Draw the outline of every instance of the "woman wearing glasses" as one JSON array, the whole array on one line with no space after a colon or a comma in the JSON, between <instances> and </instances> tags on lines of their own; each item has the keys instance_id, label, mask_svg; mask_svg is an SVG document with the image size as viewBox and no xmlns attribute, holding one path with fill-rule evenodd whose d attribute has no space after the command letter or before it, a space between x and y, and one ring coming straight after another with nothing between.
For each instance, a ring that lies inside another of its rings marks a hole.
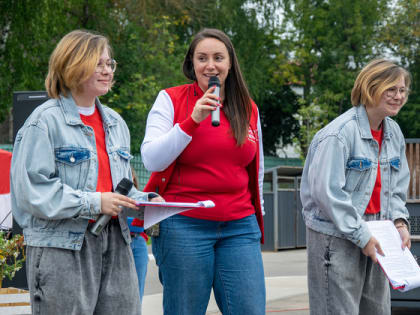
<instances>
[{"instance_id":1,"label":"woman wearing glasses","mask_svg":"<svg viewBox=\"0 0 420 315\"><path fill-rule=\"evenodd\" d=\"M105 37L84 31L73 31L62 38L50 57L49 70L45 83L50 99L34 111L17 134L14 147L11 175L11 190L13 215L23 230L27 247L27 276L33 314L140 314L139 290L133 258L130 247L130 233L125 219L121 214L121 207L137 209L135 200L147 200L147 194L132 188L127 197L113 192L123 177L132 179L130 167L130 135L124 120L114 111L100 103L98 97L107 93L112 85L116 62L111 57L111 49ZM113 217L97 237L88 231L101 213Z\"/></svg>"},{"instance_id":2,"label":"woman wearing glasses","mask_svg":"<svg viewBox=\"0 0 420 315\"><path fill-rule=\"evenodd\" d=\"M405 153L405 140L397 123L389 117L396 116L406 102L411 80L408 72L390 61L379 59L371 62L362 69L355 81L351 96L353 107L330 123L316 134L309 149L302 178L301 191L304 218L307 226L308 282L311 314L391 314L389 284L377 261L376 254L383 254L379 243L369 232L366 221L377 220L393 220L402 240L402 246L411 248L408 224L408 213L405 203L409 180L409 171Z\"/></svg>"}]
</instances>

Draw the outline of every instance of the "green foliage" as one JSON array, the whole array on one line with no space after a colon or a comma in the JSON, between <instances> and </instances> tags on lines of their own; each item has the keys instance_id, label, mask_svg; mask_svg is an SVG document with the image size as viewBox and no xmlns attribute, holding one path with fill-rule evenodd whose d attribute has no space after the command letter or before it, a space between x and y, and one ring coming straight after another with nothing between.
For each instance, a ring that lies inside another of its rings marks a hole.
<instances>
[{"instance_id":1,"label":"green foliage","mask_svg":"<svg viewBox=\"0 0 420 315\"><path fill-rule=\"evenodd\" d=\"M386 49L390 50L394 56L400 59L402 64L409 70L412 76L411 92L409 96L408 101L396 118L406 138L420 138L420 122L419 118L420 106L420 93L419 89L420 85L420 0L400 0L396 2L394 9L389 17L387 22L382 29L381 35L383 39L382 46Z\"/></svg>"},{"instance_id":2,"label":"green foliage","mask_svg":"<svg viewBox=\"0 0 420 315\"><path fill-rule=\"evenodd\" d=\"M311 126L306 122L301 126L301 130L295 142L301 144L300 151L305 153L311 136L326 123L351 107L350 96L352 87L358 71L370 60L379 55L375 48L380 40L377 32L388 13L387 0L355 0L350 2L339 0L324 1L318 0L309 1L305 0L282 0L281 6L285 14L280 29L282 43L286 47L289 64L284 64L284 56L278 56L276 61L280 64L278 68L291 84L303 86L303 97L305 106L297 115L302 117L305 122L305 114L320 115L316 120L322 123Z\"/></svg>"},{"instance_id":3,"label":"green foliage","mask_svg":"<svg viewBox=\"0 0 420 315\"><path fill-rule=\"evenodd\" d=\"M26 258L25 253L23 242L24 240L23 235L15 235L8 240L7 235L4 231L0 231L0 288L4 278L7 276L10 281L15 276L16 272L21 269Z\"/></svg>"},{"instance_id":4,"label":"green foliage","mask_svg":"<svg viewBox=\"0 0 420 315\"><path fill-rule=\"evenodd\" d=\"M306 150L308 136L350 107L350 94L356 74L372 58L390 53L409 69L413 77L412 91L409 101L396 118L406 137L419 137L420 128L417 116L420 105L420 93L418 89L420 81L420 0L397 0L393 6L387 0L355 0L351 1L333 0L232 0L228 1L182 0L42 0L36 1L0 0L0 122L6 119L10 112L13 90L43 90L49 57L57 42L67 33L75 29L87 29L99 32L109 38L118 66L112 91L101 98L102 102L118 111L126 121L131 132L133 153L138 152L143 137L147 115L159 91L168 87L186 83L181 67L185 53L193 35L204 27L219 28L229 35L235 47L241 68L253 99L259 106L262 122L265 154L274 155L279 145L299 143L303 154ZM302 101L298 97L291 87L303 87ZM316 122L304 123L299 131L299 122L305 122L308 112Z\"/></svg>"},{"instance_id":5,"label":"green foliage","mask_svg":"<svg viewBox=\"0 0 420 315\"><path fill-rule=\"evenodd\" d=\"M176 44L177 36L172 34L168 29L175 23L165 16L160 21L153 24L151 28L145 29L140 25L133 23L127 26L119 37L111 38L114 48L115 58L119 61L115 79L116 83L112 91L102 98L103 102L119 112L127 122L132 136L132 152L139 152L139 146L143 138L147 115L159 91L168 87L184 83L186 83L181 70L181 66L186 49L185 45Z\"/></svg>"},{"instance_id":6,"label":"green foliage","mask_svg":"<svg viewBox=\"0 0 420 315\"><path fill-rule=\"evenodd\" d=\"M415 103L411 100L411 96L408 101L401 110L399 114L394 118L399 124L405 137L408 138L420 138L420 121L419 117L420 109L420 103Z\"/></svg>"},{"instance_id":7,"label":"green foliage","mask_svg":"<svg viewBox=\"0 0 420 315\"><path fill-rule=\"evenodd\" d=\"M303 98L299 101L303 104L299 109L295 115L295 118L299 120L301 126L299 131L298 136L293 139L294 143L298 146L301 159L305 160L310 144L313 138L317 132L324 126L328 123L328 114L318 105L316 105L316 101L308 105L305 104Z\"/></svg>"},{"instance_id":8,"label":"green foliage","mask_svg":"<svg viewBox=\"0 0 420 315\"><path fill-rule=\"evenodd\" d=\"M261 104L261 117L263 133L263 143L265 156L266 155L276 156L277 149L281 148L284 144L291 143L293 138L299 135L299 121L294 115L300 106L297 96L293 93L289 87L282 87L276 90L267 88L267 94L265 95Z\"/></svg>"},{"instance_id":9,"label":"green foliage","mask_svg":"<svg viewBox=\"0 0 420 315\"><path fill-rule=\"evenodd\" d=\"M267 126L275 122L275 127L271 127L266 137L266 152L275 153L275 145L281 136L282 143L290 143L292 134L297 130L297 122L292 115L297 104L288 86L279 85L271 79L276 70L272 61L280 51L277 44L272 19L275 7L271 1L257 0L237 0L212 2L201 0L89 0L72 0L68 1L46 0L32 1L0 0L0 96L0 121L4 120L10 112L12 91L21 90L43 90L49 56L61 37L72 30L81 28L96 31L107 36L110 40L114 56L118 63L114 86L111 92L101 98L102 102L118 111L126 121L132 134L132 150L137 153L143 137L147 115L159 90L172 86L187 83L182 72L181 65L192 36L204 27L212 27L221 29L229 35L234 43L240 64L254 100L260 107L260 111L266 121L262 123ZM280 97L287 96L278 103L272 101L274 94ZM282 104L281 109L274 114L274 109L278 107L277 103ZM267 120L276 116L275 120Z\"/></svg>"}]
</instances>

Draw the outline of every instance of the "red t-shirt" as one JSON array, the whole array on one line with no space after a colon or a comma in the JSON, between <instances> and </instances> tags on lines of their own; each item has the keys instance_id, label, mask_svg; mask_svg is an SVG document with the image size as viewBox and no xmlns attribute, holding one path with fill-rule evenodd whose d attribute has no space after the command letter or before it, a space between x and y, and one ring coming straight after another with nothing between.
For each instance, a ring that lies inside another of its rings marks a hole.
<instances>
[{"instance_id":1,"label":"red t-shirt","mask_svg":"<svg viewBox=\"0 0 420 315\"><path fill-rule=\"evenodd\" d=\"M220 115L220 124L217 128L212 126L210 116L199 124L195 124L190 117L180 124L181 129L192 136L192 140L178 158L173 172L163 197L166 201L183 202L195 202L199 200L212 200L215 204L215 208L201 208L187 211L180 214L190 217L218 221L227 221L240 219L256 212L251 200L251 193L249 187L249 177L247 167L253 160L256 154L258 142L251 131L244 145L238 147L230 129L230 124L222 109Z\"/></svg>"},{"instance_id":2,"label":"red t-shirt","mask_svg":"<svg viewBox=\"0 0 420 315\"><path fill-rule=\"evenodd\" d=\"M381 189L381 181L380 164L378 160L378 162L377 175L374 188L368 205L365 211L365 214L375 214L380 212L381 208L381 201L380 197ZM380 153L383 136L383 129L382 127L379 131L373 130L371 128L371 132L374 139L378 142L379 146L379 151Z\"/></svg>"},{"instance_id":3,"label":"red t-shirt","mask_svg":"<svg viewBox=\"0 0 420 315\"><path fill-rule=\"evenodd\" d=\"M111 192L113 189L111 173L110 168L109 158L107 153L105 139L105 135L102 118L98 110L96 108L93 114L88 116L80 114L81 119L85 125L92 127L94 131L95 136L98 165L98 177L96 191L99 192Z\"/></svg>"}]
</instances>

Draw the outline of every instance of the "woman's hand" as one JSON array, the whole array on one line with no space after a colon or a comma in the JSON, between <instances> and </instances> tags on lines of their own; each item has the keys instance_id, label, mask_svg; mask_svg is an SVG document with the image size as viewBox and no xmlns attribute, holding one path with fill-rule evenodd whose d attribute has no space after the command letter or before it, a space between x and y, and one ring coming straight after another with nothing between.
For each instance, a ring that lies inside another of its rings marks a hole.
<instances>
[{"instance_id":1,"label":"woman's hand","mask_svg":"<svg viewBox=\"0 0 420 315\"><path fill-rule=\"evenodd\" d=\"M362 249L362 253L367 256L371 258L374 263L377 263L376 251L377 253L383 256L384 256L384 254L381 247L379 242L372 236L369 240L365 247Z\"/></svg>"},{"instance_id":2,"label":"woman's hand","mask_svg":"<svg viewBox=\"0 0 420 315\"><path fill-rule=\"evenodd\" d=\"M408 230L408 227L402 220L394 222L394 223L400 235L402 242L402 249L404 249L406 247L411 248L411 241L410 234Z\"/></svg>"},{"instance_id":3,"label":"woman's hand","mask_svg":"<svg viewBox=\"0 0 420 315\"><path fill-rule=\"evenodd\" d=\"M126 196L117 193L109 192L101 193L101 213L113 216L117 215L122 211L122 207L126 207L134 209L137 209L136 201Z\"/></svg>"},{"instance_id":4,"label":"woman's hand","mask_svg":"<svg viewBox=\"0 0 420 315\"><path fill-rule=\"evenodd\" d=\"M155 197L149 200L152 202L165 202L165 200L160 196L156 196L158 197Z\"/></svg>"},{"instance_id":5,"label":"woman's hand","mask_svg":"<svg viewBox=\"0 0 420 315\"><path fill-rule=\"evenodd\" d=\"M197 123L199 123L209 116L210 113L215 110L219 105L221 109L222 107L220 104L220 99L217 95L213 93L216 87L212 85L212 87L208 89L202 97L198 100L197 101L194 107L193 111L191 115L192 119Z\"/></svg>"},{"instance_id":6,"label":"woman's hand","mask_svg":"<svg viewBox=\"0 0 420 315\"><path fill-rule=\"evenodd\" d=\"M148 201L153 202L165 202L165 201L158 193L152 192L148 192Z\"/></svg>"}]
</instances>

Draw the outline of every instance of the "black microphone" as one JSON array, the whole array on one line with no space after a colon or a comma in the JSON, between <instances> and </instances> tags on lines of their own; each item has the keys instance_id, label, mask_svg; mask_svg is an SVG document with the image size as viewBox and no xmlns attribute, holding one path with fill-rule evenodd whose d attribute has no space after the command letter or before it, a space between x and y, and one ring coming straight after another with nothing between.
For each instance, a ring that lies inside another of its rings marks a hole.
<instances>
[{"instance_id":1,"label":"black microphone","mask_svg":"<svg viewBox=\"0 0 420 315\"><path fill-rule=\"evenodd\" d=\"M216 86L216 87L213 93L219 97L220 97L220 82L218 77L217 76L213 76L209 78L208 88L211 88L212 86ZM218 105L217 108L215 110L211 112L211 115L212 125L215 126L215 127L220 125L220 108Z\"/></svg>"},{"instance_id":2,"label":"black microphone","mask_svg":"<svg viewBox=\"0 0 420 315\"><path fill-rule=\"evenodd\" d=\"M109 221L111 219L111 215L101 214L98 219L92 227L91 226L90 232L96 236L98 236ZM118 184L115 190L115 192L120 194L123 195L128 195L128 194L131 189L133 185L133 182L126 178L123 178Z\"/></svg>"}]
</instances>

